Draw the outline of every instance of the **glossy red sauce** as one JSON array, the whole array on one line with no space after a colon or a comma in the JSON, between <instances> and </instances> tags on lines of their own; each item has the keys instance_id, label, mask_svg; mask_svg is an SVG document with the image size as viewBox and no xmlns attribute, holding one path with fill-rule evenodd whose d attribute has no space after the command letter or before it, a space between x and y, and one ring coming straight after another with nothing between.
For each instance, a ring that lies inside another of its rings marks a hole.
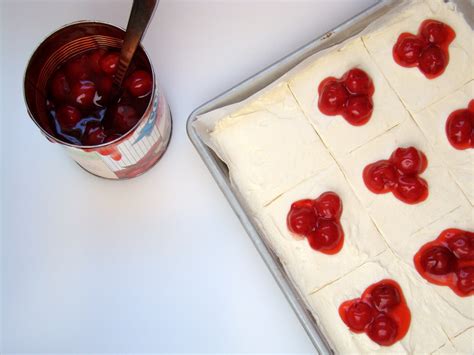
<instances>
[{"instance_id":1,"label":"glossy red sauce","mask_svg":"<svg viewBox=\"0 0 474 355\"><path fill-rule=\"evenodd\" d=\"M287 216L287 228L298 238L306 238L313 249L326 254L337 254L342 248L344 240L344 233L340 222L340 218L342 214L342 201L336 193L332 192L325 192L316 199L306 199L297 201L293 203Z\"/></svg>"},{"instance_id":2,"label":"glossy red sauce","mask_svg":"<svg viewBox=\"0 0 474 355\"><path fill-rule=\"evenodd\" d=\"M411 318L411 314L400 286L393 280L385 279L369 286L363 293L360 298L346 301L339 306L339 314L341 318L351 331L358 333L366 333L371 340L382 346L388 346L392 345L403 338L406 334L410 326Z\"/></svg>"},{"instance_id":3,"label":"glossy red sauce","mask_svg":"<svg viewBox=\"0 0 474 355\"><path fill-rule=\"evenodd\" d=\"M399 37L393 48L393 57L396 63L404 67L418 67L421 72L429 79L433 79L442 75L449 63L449 46L456 36L455 31L448 25L436 20L429 19L422 22L416 35L409 33L402 33Z\"/></svg>"},{"instance_id":4,"label":"glossy red sauce","mask_svg":"<svg viewBox=\"0 0 474 355\"><path fill-rule=\"evenodd\" d=\"M323 80L318 87L319 98L318 103L318 108L323 114L331 116L338 115L342 115L346 121L352 125L357 126L363 125L369 121L373 111L373 104L372 97L375 89L372 80L365 71L355 68L345 73L340 79L329 77Z\"/></svg>"},{"instance_id":5,"label":"glossy red sauce","mask_svg":"<svg viewBox=\"0 0 474 355\"><path fill-rule=\"evenodd\" d=\"M418 176L425 171L427 167L427 159L424 153L413 147L407 148L397 148L392 154L388 160L380 160L365 167L363 173L363 179L365 184L370 191L377 194L382 194L390 192L398 199L408 204L416 204L422 202L428 198L428 183L422 178Z\"/></svg>"},{"instance_id":6,"label":"glossy red sauce","mask_svg":"<svg viewBox=\"0 0 474 355\"><path fill-rule=\"evenodd\" d=\"M47 84L48 88L46 102L55 135L61 140L74 144L88 146L94 146L117 139L134 127L148 106L153 85L151 73L142 69L146 66L136 60L132 61L128 76L124 81L123 87L115 101L111 102L112 86L119 56L119 52L100 48L80 54L61 64L52 75ZM115 160L120 160L118 150L112 156Z\"/></svg>"},{"instance_id":7,"label":"glossy red sauce","mask_svg":"<svg viewBox=\"0 0 474 355\"><path fill-rule=\"evenodd\" d=\"M470 101L467 109L460 109L451 113L448 118L446 124L446 134L450 143L455 149L462 150L474 148L474 99Z\"/></svg>"},{"instance_id":8,"label":"glossy red sauce","mask_svg":"<svg viewBox=\"0 0 474 355\"><path fill-rule=\"evenodd\" d=\"M414 257L414 263L417 270L421 276L431 283L442 286L448 286L459 296L464 297L474 295L474 233L454 228L450 228L445 230L434 240L423 245Z\"/></svg>"}]
</instances>

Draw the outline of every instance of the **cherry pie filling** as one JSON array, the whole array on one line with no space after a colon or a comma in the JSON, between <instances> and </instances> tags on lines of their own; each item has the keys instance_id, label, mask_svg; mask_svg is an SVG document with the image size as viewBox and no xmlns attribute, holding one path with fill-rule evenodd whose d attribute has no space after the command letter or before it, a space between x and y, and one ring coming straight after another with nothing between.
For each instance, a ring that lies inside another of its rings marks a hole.
<instances>
[{"instance_id":1,"label":"cherry pie filling","mask_svg":"<svg viewBox=\"0 0 474 355\"><path fill-rule=\"evenodd\" d=\"M368 287L359 298L343 302L339 308L339 314L344 323L348 326L351 331L355 333L366 333L371 340L382 346L389 346L402 339L408 331L411 320L411 314L400 286L394 280L384 279Z\"/></svg>"},{"instance_id":2,"label":"cherry pie filling","mask_svg":"<svg viewBox=\"0 0 474 355\"><path fill-rule=\"evenodd\" d=\"M445 230L434 240L423 245L414 256L414 262L416 269L422 277L431 283L442 286L448 286L459 296L464 297L474 295L474 233L459 229L451 228Z\"/></svg>"},{"instance_id":3,"label":"cherry pie filling","mask_svg":"<svg viewBox=\"0 0 474 355\"><path fill-rule=\"evenodd\" d=\"M369 120L373 111L373 104L372 97L375 89L372 80L365 71L355 68L345 73L340 79L329 77L323 80L318 87L319 98L318 103L319 110L324 114L329 116L342 115L346 121L352 125L357 126L366 124Z\"/></svg>"},{"instance_id":4,"label":"cherry pie filling","mask_svg":"<svg viewBox=\"0 0 474 355\"><path fill-rule=\"evenodd\" d=\"M60 139L69 143L87 146L93 146L112 141L129 132L136 124L145 111L149 103L153 86L152 75L138 59L133 60L129 70L130 74L125 78L123 86L118 96L113 103L111 97L114 77L119 57L119 52L100 48L76 55L60 65L52 75L48 82L46 104L55 134Z\"/></svg>"},{"instance_id":5,"label":"cherry pie filling","mask_svg":"<svg viewBox=\"0 0 474 355\"><path fill-rule=\"evenodd\" d=\"M467 109L460 109L451 113L448 118L446 124L446 134L449 142L455 149L462 150L474 148L474 99L470 101Z\"/></svg>"},{"instance_id":6,"label":"cherry pie filling","mask_svg":"<svg viewBox=\"0 0 474 355\"><path fill-rule=\"evenodd\" d=\"M377 194L392 192L396 198L408 204L416 204L425 200L428 196L428 183L422 178L418 176L427 169L427 159L424 153L412 146L407 148L397 148L392 154L388 160L380 160L365 167L363 173L363 179L365 184L370 191Z\"/></svg>"},{"instance_id":7,"label":"cherry pie filling","mask_svg":"<svg viewBox=\"0 0 474 355\"><path fill-rule=\"evenodd\" d=\"M429 79L433 79L443 74L449 62L449 46L456 36L455 31L448 25L436 20L429 19L422 22L416 35L409 33L402 33L395 44L392 51L395 62L404 67L418 67L421 72Z\"/></svg>"},{"instance_id":8,"label":"cherry pie filling","mask_svg":"<svg viewBox=\"0 0 474 355\"><path fill-rule=\"evenodd\" d=\"M344 233L340 222L340 218L342 214L342 201L336 193L332 192L325 192L316 199L306 199L297 201L293 203L287 216L287 227L294 236L299 239L306 238L309 244L313 249L329 255L338 253L342 248L344 240Z\"/></svg>"}]
</instances>

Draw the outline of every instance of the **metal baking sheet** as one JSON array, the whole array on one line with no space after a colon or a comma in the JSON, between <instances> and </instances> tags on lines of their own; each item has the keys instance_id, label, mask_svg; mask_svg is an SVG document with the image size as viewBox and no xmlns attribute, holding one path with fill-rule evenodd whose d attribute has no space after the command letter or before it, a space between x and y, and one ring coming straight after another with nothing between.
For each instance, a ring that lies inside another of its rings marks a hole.
<instances>
[{"instance_id":1,"label":"metal baking sheet","mask_svg":"<svg viewBox=\"0 0 474 355\"><path fill-rule=\"evenodd\" d=\"M242 101L264 88L279 78L295 66L314 54L341 42L359 33L372 22L396 6L398 0L381 0L376 4L320 37L314 40L213 99L199 107L190 114L187 123L187 131L190 139L220 188L226 197L273 276L296 314L318 353L323 354L329 354L333 352L318 323L307 306L303 298L293 284L277 256L273 252L271 247L253 219L231 184L227 167L203 141L194 127L193 124L197 117L210 111ZM465 13L468 21L472 26L472 15L465 11L463 0L458 0L459 10Z\"/></svg>"}]
</instances>

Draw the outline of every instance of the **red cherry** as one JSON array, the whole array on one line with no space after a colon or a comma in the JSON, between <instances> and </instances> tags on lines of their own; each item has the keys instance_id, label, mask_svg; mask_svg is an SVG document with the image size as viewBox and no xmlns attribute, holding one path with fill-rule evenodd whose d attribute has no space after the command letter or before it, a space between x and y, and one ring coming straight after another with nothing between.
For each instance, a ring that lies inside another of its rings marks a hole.
<instances>
[{"instance_id":1,"label":"red cherry","mask_svg":"<svg viewBox=\"0 0 474 355\"><path fill-rule=\"evenodd\" d=\"M474 292L474 266L466 266L468 267L463 267L458 269L456 272L457 278L458 276L457 286L459 290L463 293L468 294L472 292Z\"/></svg>"},{"instance_id":2,"label":"red cherry","mask_svg":"<svg viewBox=\"0 0 474 355\"><path fill-rule=\"evenodd\" d=\"M99 123L95 122L89 122L86 126L86 127L82 142L84 145L88 145L92 146L95 145L99 145L103 143L106 137L104 130L100 125Z\"/></svg>"},{"instance_id":3,"label":"red cherry","mask_svg":"<svg viewBox=\"0 0 474 355\"><path fill-rule=\"evenodd\" d=\"M345 110L343 113L343 117L352 125L357 126L365 124L370 118L373 110L373 106L372 99L367 96L363 95L364 96L351 96L348 98Z\"/></svg>"},{"instance_id":4,"label":"red cherry","mask_svg":"<svg viewBox=\"0 0 474 355\"><path fill-rule=\"evenodd\" d=\"M323 86L319 97L318 106L321 112L326 115L336 115L341 111L347 100L349 95L348 95L347 91L343 85L334 80L335 81L329 81Z\"/></svg>"},{"instance_id":5,"label":"red cherry","mask_svg":"<svg viewBox=\"0 0 474 355\"><path fill-rule=\"evenodd\" d=\"M416 36L409 34L402 34L395 45L393 51L394 56L400 64L407 66L415 66L425 46L424 42Z\"/></svg>"},{"instance_id":6,"label":"red cherry","mask_svg":"<svg viewBox=\"0 0 474 355\"><path fill-rule=\"evenodd\" d=\"M59 102L63 102L66 101L71 90L67 79L65 74L61 71L57 71L54 75L51 80L50 89L51 87L51 92L53 96L53 98Z\"/></svg>"},{"instance_id":7,"label":"red cherry","mask_svg":"<svg viewBox=\"0 0 474 355\"><path fill-rule=\"evenodd\" d=\"M115 109L113 113L113 125L116 131L123 134L127 133L131 129L135 126L139 119L134 108L128 105L118 105Z\"/></svg>"},{"instance_id":8,"label":"red cherry","mask_svg":"<svg viewBox=\"0 0 474 355\"><path fill-rule=\"evenodd\" d=\"M89 108L94 105L94 101L96 94L96 87L94 82L86 80L81 80L72 85L72 98L76 104L77 104L81 107L85 108Z\"/></svg>"},{"instance_id":9,"label":"red cherry","mask_svg":"<svg viewBox=\"0 0 474 355\"><path fill-rule=\"evenodd\" d=\"M305 200L301 200L293 203L289 212L287 216L287 226L291 232L300 235L307 235L315 230L317 222L317 217L314 209L312 200L307 199Z\"/></svg>"},{"instance_id":10,"label":"red cherry","mask_svg":"<svg viewBox=\"0 0 474 355\"><path fill-rule=\"evenodd\" d=\"M81 119L81 114L79 110L75 107L70 105L64 105L60 106L56 112L56 118L62 129L67 131L72 129Z\"/></svg>"},{"instance_id":11,"label":"red cherry","mask_svg":"<svg viewBox=\"0 0 474 355\"><path fill-rule=\"evenodd\" d=\"M133 97L142 97L150 94L152 89L153 83L151 75L147 72L142 70L137 70L131 74L128 78L126 82L126 86Z\"/></svg>"},{"instance_id":12,"label":"red cherry","mask_svg":"<svg viewBox=\"0 0 474 355\"><path fill-rule=\"evenodd\" d=\"M407 148L398 148L391 154L390 160L402 173L407 174L416 174L421 173L425 170L426 166L427 160L422 152L413 147L409 147Z\"/></svg>"},{"instance_id":13,"label":"red cherry","mask_svg":"<svg viewBox=\"0 0 474 355\"><path fill-rule=\"evenodd\" d=\"M438 21L433 20L429 20L424 22L424 23L421 27L421 34L428 42L440 45L446 40L447 36L447 30L446 25Z\"/></svg>"},{"instance_id":14,"label":"red cherry","mask_svg":"<svg viewBox=\"0 0 474 355\"><path fill-rule=\"evenodd\" d=\"M369 326L367 334L373 341L381 345L385 346L389 346L393 344L396 340L397 335L398 331L398 326L396 322L389 316L384 314L379 314Z\"/></svg>"},{"instance_id":15,"label":"red cherry","mask_svg":"<svg viewBox=\"0 0 474 355\"><path fill-rule=\"evenodd\" d=\"M309 244L313 249L322 251L327 250L331 250L335 248L340 242L343 236L343 232L341 227L339 223L329 220L319 219L316 230L312 233L307 236Z\"/></svg>"},{"instance_id":16,"label":"red cherry","mask_svg":"<svg viewBox=\"0 0 474 355\"><path fill-rule=\"evenodd\" d=\"M400 304L401 300L400 299L400 295L397 289L391 285L387 284L381 283L374 288L371 293L372 298L372 302L376 308L380 311L387 311L390 309L395 307Z\"/></svg>"},{"instance_id":17,"label":"red cherry","mask_svg":"<svg viewBox=\"0 0 474 355\"><path fill-rule=\"evenodd\" d=\"M416 176L409 176L403 175L398 177L396 188L393 192L396 197L402 201L408 204L415 204L423 202L428 196L428 186L427 182L423 179Z\"/></svg>"},{"instance_id":18,"label":"red cherry","mask_svg":"<svg viewBox=\"0 0 474 355\"><path fill-rule=\"evenodd\" d=\"M71 60L67 62L66 67L66 72L67 76L70 81L88 80L90 75L90 71L89 60L87 55L80 55L80 56Z\"/></svg>"},{"instance_id":19,"label":"red cherry","mask_svg":"<svg viewBox=\"0 0 474 355\"><path fill-rule=\"evenodd\" d=\"M355 68L347 72L343 78L345 87L351 94L362 95L373 95L373 86L372 81L369 77L366 72L360 69Z\"/></svg>"},{"instance_id":20,"label":"red cherry","mask_svg":"<svg viewBox=\"0 0 474 355\"><path fill-rule=\"evenodd\" d=\"M341 215L342 211L342 204L341 200L337 194L333 192L325 192L316 200L315 204L315 208L319 217L327 219L339 219Z\"/></svg>"},{"instance_id":21,"label":"red cherry","mask_svg":"<svg viewBox=\"0 0 474 355\"><path fill-rule=\"evenodd\" d=\"M455 258L452 252L448 248L441 246L434 246L427 249L422 253L420 261L421 265L425 272L434 275L445 275L454 270L455 262Z\"/></svg>"},{"instance_id":22,"label":"red cherry","mask_svg":"<svg viewBox=\"0 0 474 355\"><path fill-rule=\"evenodd\" d=\"M346 316L347 324L351 330L358 331L363 331L372 321L374 319L375 313L374 309L368 304L364 302L360 301L355 301L357 302L352 303L346 312Z\"/></svg>"},{"instance_id":23,"label":"red cherry","mask_svg":"<svg viewBox=\"0 0 474 355\"><path fill-rule=\"evenodd\" d=\"M421 55L419 59L419 67L422 72L426 75L433 78L440 75L445 70L447 59L445 54L439 47L435 45L431 45L424 50Z\"/></svg>"},{"instance_id":24,"label":"red cherry","mask_svg":"<svg viewBox=\"0 0 474 355\"><path fill-rule=\"evenodd\" d=\"M446 133L449 141L453 147L460 150L469 148L473 140L472 136L474 132L474 113L468 110L462 109L453 112L449 117L446 123Z\"/></svg>"},{"instance_id":25,"label":"red cherry","mask_svg":"<svg viewBox=\"0 0 474 355\"><path fill-rule=\"evenodd\" d=\"M375 163L366 166L363 172L363 179L365 183L369 190L375 193L384 193L390 191L395 184L395 181L397 176L394 165L390 162L386 160L382 160Z\"/></svg>"},{"instance_id":26,"label":"red cherry","mask_svg":"<svg viewBox=\"0 0 474 355\"><path fill-rule=\"evenodd\" d=\"M93 51L89 54L89 64L94 73L99 74L101 71L100 60L102 57L106 52L106 50L102 48L100 48Z\"/></svg>"},{"instance_id":27,"label":"red cherry","mask_svg":"<svg viewBox=\"0 0 474 355\"><path fill-rule=\"evenodd\" d=\"M109 75L115 74L117 68L119 57L119 53L117 52L110 52L102 56L99 62L101 68L103 72Z\"/></svg>"},{"instance_id":28,"label":"red cherry","mask_svg":"<svg viewBox=\"0 0 474 355\"><path fill-rule=\"evenodd\" d=\"M474 260L474 233L466 232L464 233L462 232L453 236L447 240L448 246L452 252L458 259L469 260Z\"/></svg>"}]
</instances>

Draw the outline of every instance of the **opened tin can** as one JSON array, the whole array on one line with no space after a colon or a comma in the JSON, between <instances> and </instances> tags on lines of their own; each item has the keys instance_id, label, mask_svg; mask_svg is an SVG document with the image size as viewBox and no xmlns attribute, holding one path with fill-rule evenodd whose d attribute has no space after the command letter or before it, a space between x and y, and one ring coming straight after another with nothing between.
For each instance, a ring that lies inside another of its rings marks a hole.
<instances>
[{"instance_id":1,"label":"opened tin can","mask_svg":"<svg viewBox=\"0 0 474 355\"><path fill-rule=\"evenodd\" d=\"M81 21L62 27L46 38L38 47L33 54L27 66L24 81L24 95L29 115L49 141L61 145L75 162L91 174L110 179L123 179L135 177L149 170L162 156L166 150L170 140L172 128L172 122L170 110L163 93L156 79L152 64L142 46L138 47L135 55L146 67L153 79L153 86L149 101L143 114L133 128L118 138L109 142L93 146L88 146L73 144L59 138L56 134L46 106L47 88L48 80L59 65L71 58L96 48L115 49L120 50L123 41L124 30L109 24L97 22L89 22Z\"/></svg>"}]
</instances>

